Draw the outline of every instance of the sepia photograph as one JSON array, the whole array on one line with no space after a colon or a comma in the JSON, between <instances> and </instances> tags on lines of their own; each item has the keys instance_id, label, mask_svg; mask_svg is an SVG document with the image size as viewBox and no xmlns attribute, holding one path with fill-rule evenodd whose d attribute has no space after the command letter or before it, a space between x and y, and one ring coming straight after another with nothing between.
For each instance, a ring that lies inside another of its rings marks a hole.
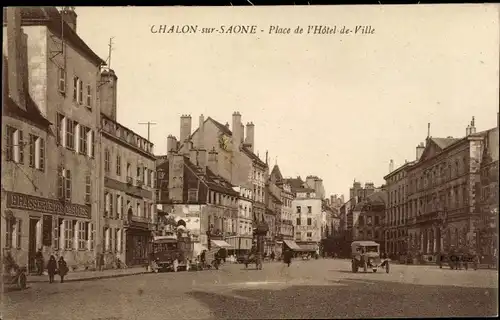
<instances>
[{"instance_id":1,"label":"sepia photograph","mask_svg":"<svg viewBox=\"0 0 500 320\"><path fill-rule=\"evenodd\" d=\"M0 320L265 319L333 319L498 317L498 273L500 53L500 7L496 4L318 5L259 6L249 2L244 6L212 6L3 7L1 186L1 262Z\"/></svg>"}]
</instances>

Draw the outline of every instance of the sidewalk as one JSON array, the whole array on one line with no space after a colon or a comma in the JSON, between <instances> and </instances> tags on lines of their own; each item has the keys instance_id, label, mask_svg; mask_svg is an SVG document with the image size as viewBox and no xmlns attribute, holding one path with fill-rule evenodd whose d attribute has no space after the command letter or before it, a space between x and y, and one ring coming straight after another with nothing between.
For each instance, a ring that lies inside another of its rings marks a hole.
<instances>
[{"instance_id":1,"label":"sidewalk","mask_svg":"<svg viewBox=\"0 0 500 320\"><path fill-rule=\"evenodd\" d=\"M69 272L65 277L64 281L67 282L85 281L110 278L130 276L135 275L148 273L144 267L131 267L133 268L119 269L112 269L100 271L85 271ZM48 274L47 276L46 274L42 276L34 275L30 275L27 277L28 283L38 283L49 282ZM55 279L56 282L60 281L60 277L56 274Z\"/></svg>"}]
</instances>

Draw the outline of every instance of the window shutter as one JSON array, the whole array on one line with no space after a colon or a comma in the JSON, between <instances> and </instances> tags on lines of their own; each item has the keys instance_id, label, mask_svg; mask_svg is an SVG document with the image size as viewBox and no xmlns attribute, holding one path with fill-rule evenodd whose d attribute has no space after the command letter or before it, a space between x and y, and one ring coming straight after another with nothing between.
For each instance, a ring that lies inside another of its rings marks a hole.
<instances>
[{"instance_id":1,"label":"window shutter","mask_svg":"<svg viewBox=\"0 0 500 320\"><path fill-rule=\"evenodd\" d=\"M91 146L90 155L93 159L95 156L95 135L93 130L89 131L91 132L90 137L91 135Z\"/></svg>"},{"instance_id":2,"label":"window shutter","mask_svg":"<svg viewBox=\"0 0 500 320\"><path fill-rule=\"evenodd\" d=\"M19 219L17 221L17 232L16 236L17 236L16 242L17 248L21 248L22 230L22 221L23 220Z\"/></svg>"},{"instance_id":3,"label":"window shutter","mask_svg":"<svg viewBox=\"0 0 500 320\"><path fill-rule=\"evenodd\" d=\"M43 171L44 171L45 167L45 141L43 138L39 138L40 140L40 165L39 169Z\"/></svg>"},{"instance_id":4,"label":"window shutter","mask_svg":"<svg viewBox=\"0 0 500 320\"><path fill-rule=\"evenodd\" d=\"M78 100L79 104L82 104L82 106L84 102L83 101L83 81L81 80L79 80L79 95Z\"/></svg>"},{"instance_id":5,"label":"window shutter","mask_svg":"<svg viewBox=\"0 0 500 320\"><path fill-rule=\"evenodd\" d=\"M53 217L54 222L53 223L53 245L54 249L59 249L59 218L55 217Z\"/></svg>"},{"instance_id":6,"label":"window shutter","mask_svg":"<svg viewBox=\"0 0 500 320\"><path fill-rule=\"evenodd\" d=\"M70 202L71 202L71 172L70 170L66 170L66 174L65 181L66 185L65 186L65 196L67 201Z\"/></svg>"},{"instance_id":7,"label":"window shutter","mask_svg":"<svg viewBox=\"0 0 500 320\"><path fill-rule=\"evenodd\" d=\"M18 131L19 137L19 163L23 164L24 162L24 144L23 131L21 130Z\"/></svg>"},{"instance_id":8,"label":"window shutter","mask_svg":"<svg viewBox=\"0 0 500 320\"><path fill-rule=\"evenodd\" d=\"M64 199L64 181L63 170L64 170L60 165L58 168L58 198L60 199Z\"/></svg>"},{"instance_id":9,"label":"window shutter","mask_svg":"<svg viewBox=\"0 0 500 320\"><path fill-rule=\"evenodd\" d=\"M73 80L74 80L73 83L73 99L76 103L77 102L78 88L78 77L75 76Z\"/></svg>"},{"instance_id":10,"label":"window shutter","mask_svg":"<svg viewBox=\"0 0 500 320\"><path fill-rule=\"evenodd\" d=\"M113 207L114 202L114 198L112 193L108 194L110 195L109 210L109 217L113 218L114 216L114 210L113 212L114 206Z\"/></svg>"},{"instance_id":11,"label":"window shutter","mask_svg":"<svg viewBox=\"0 0 500 320\"><path fill-rule=\"evenodd\" d=\"M30 134L29 135L29 166L31 167L35 167L35 154L36 138L34 135Z\"/></svg>"},{"instance_id":12,"label":"window shutter","mask_svg":"<svg viewBox=\"0 0 500 320\"><path fill-rule=\"evenodd\" d=\"M12 128L7 126L6 129L7 133L6 136L6 160L8 161L12 161L13 159L13 130Z\"/></svg>"}]
</instances>

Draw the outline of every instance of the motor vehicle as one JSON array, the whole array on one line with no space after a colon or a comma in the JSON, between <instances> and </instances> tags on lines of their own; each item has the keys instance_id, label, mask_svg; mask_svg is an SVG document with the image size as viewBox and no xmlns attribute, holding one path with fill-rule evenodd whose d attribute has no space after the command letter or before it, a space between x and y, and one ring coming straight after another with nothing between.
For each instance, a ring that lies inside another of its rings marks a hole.
<instances>
[{"instance_id":1,"label":"motor vehicle","mask_svg":"<svg viewBox=\"0 0 500 320\"><path fill-rule=\"evenodd\" d=\"M471 266L474 270L478 269L480 260L478 255L471 251L463 250L457 250L453 248L449 252L438 254L438 262L439 268L442 268L444 264L445 266L447 263L451 270L458 270L463 268L467 271Z\"/></svg>"},{"instance_id":2,"label":"motor vehicle","mask_svg":"<svg viewBox=\"0 0 500 320\"><path fill-rule=\"evenodd\" d=\"M351 243L351 254L352 272L357 274L359 268L363 268L363 271L366 272L371 269L375 272L380 268L384 268L385 266L386 273L389 273L390 267L389 259L385 258L381 259L380 254L380 244L374 241L355 241Z\"/></svg>"},{"instance_id":3,"label":"motor vehicle","mask_svg":"<svg viewBox=\"0 0 500 320\"><path fill-rule=\"evenodd\" d=\"M25 289L27 286L27 267L20 267L14 260L10 252L9 252L4 255L3 263L4 271L2 279L3 283L5 287L10 286L14 286L20 289Z\"/></svg>"},{"instance_id":4,"label":"motor vehicle","mask_svg":"<svg viewBox=\"0 0 500 320\"><path fill-rule=\"evenodd\" d=\"M150 259L150 268L152 272L167 271L172 271L176 272L180 270L184 270L189 271L190 267L190 263L193 259L192 255L193 251L193 244L188 236L185 236L180 232L176 234L174 233L161 236L157 236L153 238Z\"/></svg>"}]
</instances>

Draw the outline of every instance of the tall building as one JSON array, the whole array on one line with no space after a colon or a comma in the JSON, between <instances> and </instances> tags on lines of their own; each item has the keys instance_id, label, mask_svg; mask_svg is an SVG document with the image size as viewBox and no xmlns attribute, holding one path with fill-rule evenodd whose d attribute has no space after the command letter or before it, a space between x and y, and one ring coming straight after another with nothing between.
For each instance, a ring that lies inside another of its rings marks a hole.
<instances>
[{"instance_id":1,"label":"tall building","mask_svg":"<svg viewBox=\"0 0 500 320\"><path fill-rule=\"evenodd\" d=\"M462 138L436 138L428 136L424 150L418 161L408 169L408 240L411 248L422 253L427 261L432 261L440 251L447 251L452 247L475 246L475 221L477 217L476 206L479 199L476 193L476 186L480 181L480 165L484 147L485 132L476 133L474 118L466 129L466 136Z\"/></svg>"},{"instance_id":2,"label":"tall building","mask_svg":"<svg viewBox=\"0 0 500 320\"><path fill-rule=\"evenodd\" d=\"M234 236L228 238L227 241L230 244L235 248L237 253L248 253L252 246L252 233L253 227L252 204L252 190L244 187L232 187L235 191L239 192L238 205L238 213L237 224Z\"/></svg>"},{"instance_id":3,"label":"tall building","mask_svg":"<svg viewBox=\"0 0 500 320\"><path fill-rule=\"evenodd\" d=\"M385 252L384 233L384 224L383 222L385 214L387 198L387 192L382 188L381 190L371 194L361 201L362 202L357 203L353 210L353 216L357 217L356 221L358 222L353 225L353 233L352 240L369 240L374 241L380 244L380 250Z\"/></svg>"},{"instance_id":4,"label":"tall building","mask_svg":"<svg viewBox=\"0 0 500 320\"><path fill-rule=\"evenodd\" d=\"M60 12L54 7L24 7L4 9L4 25L7 17L9 40L5 43L10 77L15 78L14 74L25 80L24 89L29 92L30 99L24 93L14 94L18 109L48 120L51 124L50 130L54 134L46 134L46 124L37 129L28 130L11 123L12 129L6 128L7 140L12 142L12 157L15 163L7 164L3 172L3 178L10 176L14 181L2 181L5 189L13 193L6 193L6 205L15 219L22 219L15 231L20 247L17 253L21 263L27 263L29 268L33 269L35 252L41 248L46 259L51 254L64 257L72 268L79 269L94 266L96 248L100 241L100 232L96 233L99 214L99 198L100 164L96 156L96 133L99 129L100 108L96 98L98 88L100 67L106 63L94 53L76 33L76 14L70 9ZM29 48L21 54L25 62L21 64L8 53L22 46ZM9 81L10 92L23 92L21 80ZM27 177L22 178L14 167L27 172ZM19 166L28 166L30 170L24 170ZM24 150L30 155L24 159ZM29 110L24 103L30 103ZM6 159L11 157L8 153Z\"/></svg>"},{"instance_id":5,"label":"tall building","mask_svg":"<svg viewBox=\"0 0 500 320\"><path fill-rule=\"evenodd\" d=\"M315 251L319 249L321 238L322 200L320 196L317 196L314 189L307 187L306 183L299 177L292 179L285 179L286 182L291 185L294 195L294 199L292 202L292 206L294 209L294 225L295 237L294 237L296 244L300 246L303 250Z\"/></svg>"},{"instance_id":6,"label":"tall building","mask_svg":"<svg viewBox=\"0 0 500 320\"><path fill-rule=\"evenodd\" d=\"M385 233L384 240L387 253L392 254L407 252L408 236L408 205L407 201L408 181L408 171L414 162L407 162L395 170L393 168L393 162L391 159L390 173L384 177L386 182L387 198L384 221L385 229ZM419 145L417 148L417 161L423 151L423 146Z\"/></svg>"},{"instance_id":7,"label":"tall building","mask_svg":"<svg viewBox=\"0 0 500 320\"><path fill-rule=\"evenodd\" d=\"M152 143L118 122L116 117L117 111L117 77L114 71L110 69L105 69L101 71L99 98L101 108L100 123L102 129L99 142L102 165L102 171L100 202L100 211L103 215L99 221L99 229L102 236L101 246L106 266L110 267L119 259L129 265L138 265L146 263L149 256L149 245L155 226L156 217L155 196L155 157Z\"/></svg>"}]
</instances>

